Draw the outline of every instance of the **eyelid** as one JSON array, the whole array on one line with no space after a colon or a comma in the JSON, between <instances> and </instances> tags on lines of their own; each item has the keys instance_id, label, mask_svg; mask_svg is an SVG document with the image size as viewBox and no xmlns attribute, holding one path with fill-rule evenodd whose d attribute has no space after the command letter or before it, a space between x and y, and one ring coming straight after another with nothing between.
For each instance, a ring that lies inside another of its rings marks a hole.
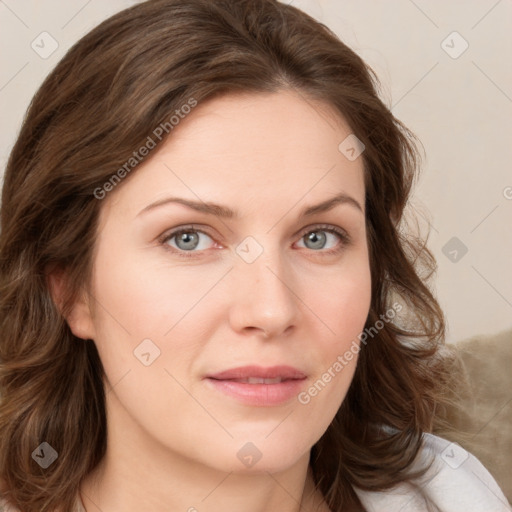
<instances>
[{"instance_id":1,"label":"eyelid","mask_svg":"<svg viewBox=\"0 0 512 512\"><path fill-rule=\"evenodd\" d=\"M316 224L312 224L303 228L298 232L297 236L301 237L308 233L312 231L323 231L332 232L336 234L342 238L348 241L352 238L350 236L346 230L336 225L328 224Z\"/></svg>"}]
</instances>

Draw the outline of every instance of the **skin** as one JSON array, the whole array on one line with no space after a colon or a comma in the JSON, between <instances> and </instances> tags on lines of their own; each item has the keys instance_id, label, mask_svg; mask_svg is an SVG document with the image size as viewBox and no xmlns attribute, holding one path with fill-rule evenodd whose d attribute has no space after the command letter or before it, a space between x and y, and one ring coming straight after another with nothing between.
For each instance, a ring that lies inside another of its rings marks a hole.
<instances>
[{"instance_id":1,"label":"skin","mask_svg":"<svg viewBox=\"0 0 512 512\"><path fill-rule=\"evenodd\" d=\"M355 370L356 356L306 405L295 398L276 406L250 406L207 386L204 375L248 364L293 366L308 374L303 389L307 390L351 345L363 329L370 305L371 284L364 210L363 158L349 161L337 147L351 132L347 123L324 104L309 100L287 89L277 93L228 95L198 105L173 131L171 137L103 201L89 293L76 303L67 321L77 337L94 339L106 372L108 445L104 461L82 482L81 495L87 512L190 511L294 512L301 510L329 510L319 493L314 491L309 464L310 450L327 429L346 394ZM223 219L171 203L142 212L150 204L172 196L221 204L238 212L238 219ZM192 258L180 256L176 238L162 242L162 235L192 222L201 232ZM309 218L299 218L300 209L320 203L343 191L361 204L362 212L346 202ZM141 363L133 351L147 338L159 348L161 354L148 367ZM235 250L250 235L264 249L250 265ZM251 468L242 464L236 453L250 441L263 455ZM316 225L338 226L350 235L349 245ZM326 237L315 244L304 236L313 231ZM336 255L325 252L340 247Z\"/></svg>"}]
</instances>

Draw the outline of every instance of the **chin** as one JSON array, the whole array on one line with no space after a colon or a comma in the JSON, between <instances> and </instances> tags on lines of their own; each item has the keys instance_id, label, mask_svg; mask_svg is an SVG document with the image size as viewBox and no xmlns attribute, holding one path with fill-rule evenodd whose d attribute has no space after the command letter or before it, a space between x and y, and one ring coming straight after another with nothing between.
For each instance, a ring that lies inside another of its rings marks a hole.
<instances>
[{"instance_id":1,"label":"chin","mask_svg":"<svg viewBox=\"0 0 512 512\"><path fill-rule=\"evenodd\" d=\"M306 457L309 461L309 454L312 444L307 443L304 439L298 439L291 436L280 436L266 433L257 435L236 436L229 443L218 447L213 457L213 465L218 469L225 472L231 472L243 474L274 473L285 471L299 462L301 458Z\"/></svg>"}]
</instances>

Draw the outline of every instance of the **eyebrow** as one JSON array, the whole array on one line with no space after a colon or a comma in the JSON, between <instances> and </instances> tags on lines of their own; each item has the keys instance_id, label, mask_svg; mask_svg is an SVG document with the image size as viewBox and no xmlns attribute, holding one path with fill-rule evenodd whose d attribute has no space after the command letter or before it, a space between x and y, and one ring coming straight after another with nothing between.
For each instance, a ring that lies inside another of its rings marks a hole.
<instances>
[{"instance_id":1,"label":"eyebrow","mask_svg":"<svg viewBox=\"0 0 512 512\"><path fill-rule=\"evenodd\" d=\"M155 202L147 206L140 211L137 216L165 205L176 203L186 206L196 211L222 218L231 219L235 219L239 218L238 213L225 206L210 202L196 201L178 197L168 197ZM350 205L357 209L364 214L363 209L358 201L345 193L341 193L318 204L303 208L298 217L305 217L328 211L340 204L345 204Z\"/></svg>"}]
</instances>

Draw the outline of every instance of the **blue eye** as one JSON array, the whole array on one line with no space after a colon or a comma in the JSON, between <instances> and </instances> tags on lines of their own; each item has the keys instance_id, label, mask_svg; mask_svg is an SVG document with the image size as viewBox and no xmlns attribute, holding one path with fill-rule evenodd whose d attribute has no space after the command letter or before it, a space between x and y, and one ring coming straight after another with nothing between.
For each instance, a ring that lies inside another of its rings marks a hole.
<instances>
[{"instance_id":1,"label":"blue eye","mask_svg":"<svg viewBox=\"0 0 512 512\"><path fill-rule=\"evenodd\" d=\"M211 239L211 237L202 231L190 227L180 229L171 233L164 238L162 242L182 252L194 252L196 249L204 251L205 247L199 247L201 241L200 239L200 235L204 235ZM174 246L169 243L175 239Z\"/></svg>"},{"instance_id":2,"label":"blue eye","mask_svg":"<svg viewBox=\"0 0 512 512\"><path fill-rule=\"evenodd\" d=\"M341 251L343 247L349 244L350 240L347 234L342 230L333 226L326 225L314 227L313 229L309 228L307 232L301 236L301 240L305 240L305 242L311 244L305 246L317 252L322 249L324 253L331 254ZM324 246L329 239L329 234L331 238L337 238L341 240L340 244L326 250Z\"/></svg>"},{"instance_id":3,"label":"blue eye","mask_svg":"<svg viewBox=\"0 0 512 512\"><path fill-rule=\"evenodd\" d=\"M305 240L305 244L308 248L315 249L323 249L326 242L328 238L327 231L313 231L301 239ZM306 244L312 241L312 247Z\"/></svg>"}]
</instances>

